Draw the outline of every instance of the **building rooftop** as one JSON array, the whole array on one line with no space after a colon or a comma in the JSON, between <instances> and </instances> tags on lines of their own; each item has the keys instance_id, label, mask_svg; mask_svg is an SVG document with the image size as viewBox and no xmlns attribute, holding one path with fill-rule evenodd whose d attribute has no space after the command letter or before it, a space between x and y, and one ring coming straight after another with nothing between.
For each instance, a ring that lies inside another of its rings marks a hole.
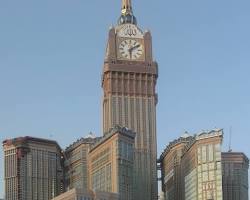
<instances>
[{"instance_id":1,"label":"building rooftop","mask_svg":"<svg viewBox=\"0 0 250 200\"><path fill-rule=\"evenodd\" d=\"M96 143L93 145L90 151L92 151L104 142L111 138L111 137L117 133L119 133L123 135L132 139L134 139L136 135L136 133L129 129L125 127L122 127L118 125L116 125L116 126L110 129L109 132L105 133L103 137Z\"/></svg>"},{"instance_id":2,"label":"building rooftop","mask_svg":"<svg viewBox=\"0 0 250 200\"><path fill-rule=\"evenodd\" d=\"M103 138L101 137L95 137L93 133L91 132L85 137L83 137L79 139L70 145L65 149L65 152L68 152L74 149L83 144L93 144L97 142Z\"/></svg>"},{"instance_id":3,"label":"building rooftop","mask_svg":"<svg viewBox=\"0 0 250 200\"><path fill-rule=\"evenodd\" d=\"M228 161L232 162L232 158L236 161L243 161L247 163L248 165L249 163L249 158L242 152L222 152L223 161L226 162L224 161L230 160Z\"/></svg>"},{"instance_id":4,"label":"building rooftop","mask_svg":"<svg viewBox=\"0 0 250 200\"><path fill-rule=\"evenodd\" d=\"M61 148L59 144L58 145L57 141L46 139L33 137L29 136L24 136L26 137L19 137L11 139L7 139L2 142L3 144L3 146L7 146L12 145L16 146L20 145L24 145L29 142L34 142L50 144L55 145L61 150Z\"/></svg>"},{"instance_id":5,"label":"building rooftop","mask_svg":"<svg viewBox=\"0 0 250 200\"><path fill-rule=\"evenodd\" d=\"M170 150L179 144L184 143L188 144L187 145L184 151L187 151L196 141L208 138L210 138L218 136L223 136L223 129L212 129L214 130L206 131L202 131L197 134L195 134L192 136L189 135L188 132L185 132L184 135L177 139L176 139L168 144L161 155L158 161L160 162L160 161L164 159L164 157L168 154Z\"/></svg>"},{"instance_id":6,"label":"building rooftop","mask_svg":"<svg viewBox=\"0 0 250 200\"><path fill-rule=\"evenodd\" d=\"M187 131L184 136L186 137L181 136L180 138L174 140L168 144L161 155L159 159L159 161L163 160L164 158L170 151L172 149L176 146L182 143L187 143L191 142L194 138L194 136L187 136Z\"/></svg>"},{"instance_id":7,"label":"building rooftop","mask_svg":"<svg viewBox=\"0 0 250 200\"><path fill-rule=\"evenodd\" d=\"M194 139L188 143L188 145L184 148L184 152L187 152L192 146L195 142L200 140L216 137L223 137L223 129L212 129L214 130L207 131L203 131L199 133L194 135Z\"/></svg>"}]
</instances>

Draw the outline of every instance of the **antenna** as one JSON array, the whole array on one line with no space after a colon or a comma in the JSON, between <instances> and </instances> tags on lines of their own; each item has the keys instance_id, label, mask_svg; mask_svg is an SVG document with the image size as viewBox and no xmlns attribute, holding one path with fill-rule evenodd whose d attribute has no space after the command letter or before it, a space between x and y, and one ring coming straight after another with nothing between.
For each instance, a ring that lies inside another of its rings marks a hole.
<instances>
[{"instance_id":1,"label":"antenna","mask_svg":"<svg viewBox=\"0 0 250 200\"><path fill-rule=\"evenodd\" d=\"M232 126L230 126L229 135L229 148L228 152L232 152L231 144L232 138Z\"/></svg>"}]
</instances>

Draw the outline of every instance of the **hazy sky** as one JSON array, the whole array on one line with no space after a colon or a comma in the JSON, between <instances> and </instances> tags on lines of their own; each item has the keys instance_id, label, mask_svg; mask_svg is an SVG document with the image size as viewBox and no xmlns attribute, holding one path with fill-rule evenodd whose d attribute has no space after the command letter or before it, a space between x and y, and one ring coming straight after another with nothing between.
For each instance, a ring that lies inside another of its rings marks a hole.
<instances>
[{"instance_id":1,"label":"hazy sky","mask_svg":"<svg viewBox=\"0 0 250 200\"><path fill-rule=\"evenodd\" d=\"M120 13L121 0L80 0L69 1L63 0L45 0L41 1L27 0L1 0L0 5L0 140L13 137L29 135L57 140L63 148L92 131L97 135L101 135L101 74L108 30L111 25L115 25ZM159 62L159 76L157 89L159 96L159 102L157 107L158 137L158 149L159 155L168 142L180 136L186 131L193 133L215 128L224 128L225 133L224 142L224 150L228 149L229 127L232 126L232 146L234 151L242 151L250 156L250 29L250 0L200 0L164 1L134 0L134 12L137 17L139 26L143 29L150 29L153 36L154 57ZM3 151L0 155L0 197L3 196Z\"/></svg>"}]
</instances>

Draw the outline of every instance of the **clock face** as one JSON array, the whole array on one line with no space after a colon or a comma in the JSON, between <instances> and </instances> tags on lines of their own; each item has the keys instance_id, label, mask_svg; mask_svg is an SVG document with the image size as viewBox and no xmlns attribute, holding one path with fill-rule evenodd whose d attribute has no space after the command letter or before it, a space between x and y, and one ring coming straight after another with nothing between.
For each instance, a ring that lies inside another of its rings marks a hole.
<instances>
[{"instance_id":1,"label":"clock face","mask_svg":"<svg viewBox=\"0 0 250 200\"><path fill-rule=\"evenodd\" d=\"M137 40L131 39L125 39L127 40L123 40L119 45L119 51L121 56L126 59L133 60L140 59L142 57L143 53L143 45L139 42Z\"/></svg>"}]
</instances>

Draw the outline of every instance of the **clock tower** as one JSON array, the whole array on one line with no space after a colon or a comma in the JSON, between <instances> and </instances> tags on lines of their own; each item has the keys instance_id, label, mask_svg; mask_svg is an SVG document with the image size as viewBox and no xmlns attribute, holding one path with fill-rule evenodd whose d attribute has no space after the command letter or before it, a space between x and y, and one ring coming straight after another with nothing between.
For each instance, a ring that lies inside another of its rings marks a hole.
<instances>
[{"instance_id":1,"label":"clock tower","mask_svg":"<svg viewBox=\"0 0 250 200\"><path fill-rule=\"evenodd\" d=\"M156 85L158 74L158 68L157 63L153 60L152 51L152 39L149 31L142 31L137 25L137 20L133 13L131 0L122 0L122 7L121 14L117 26L110 28L108 38L106 53L103 70L102 81L102 87L104 92L103 101L103 125L104 135L112 127L116 125L124 126L136 132L134 163L133 200L157 200L157 151L156 128L156 106L157 102Z\"/></svg>"}]
</instances>

